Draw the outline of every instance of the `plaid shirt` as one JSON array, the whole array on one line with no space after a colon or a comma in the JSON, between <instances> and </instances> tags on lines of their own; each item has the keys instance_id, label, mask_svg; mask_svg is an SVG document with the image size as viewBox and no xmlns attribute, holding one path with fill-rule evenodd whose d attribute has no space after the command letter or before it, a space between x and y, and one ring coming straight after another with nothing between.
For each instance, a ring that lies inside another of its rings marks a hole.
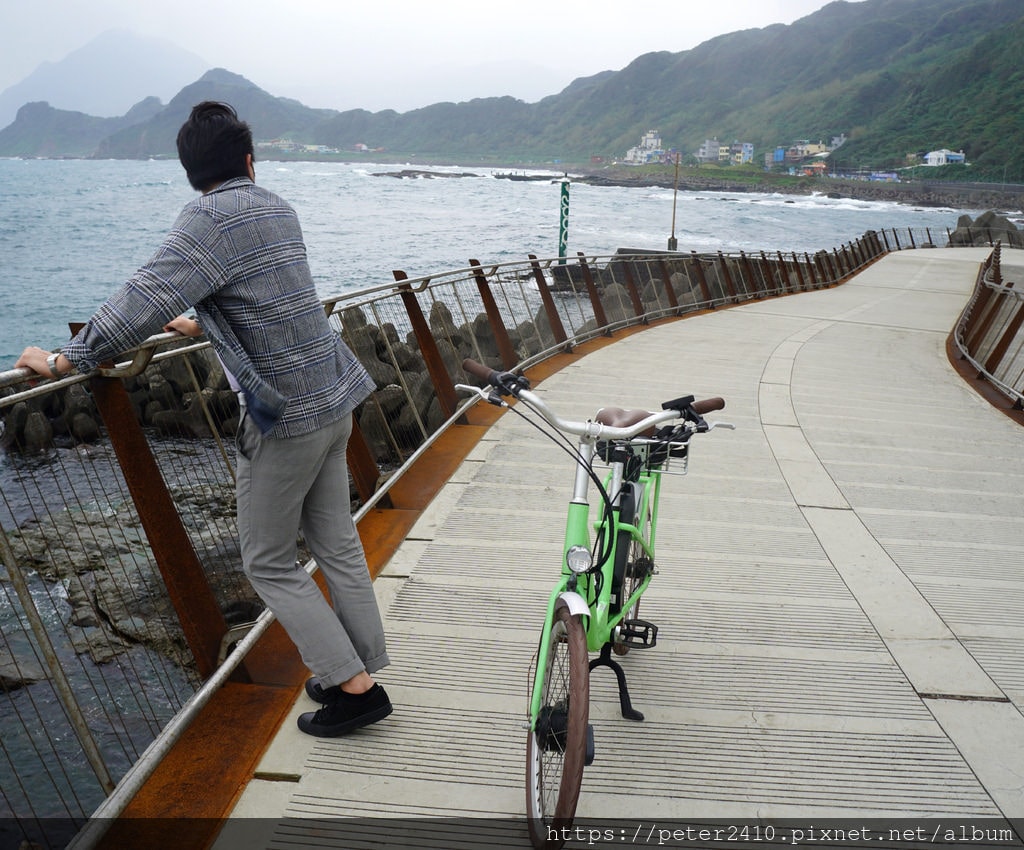
<instances>
[{"instance_id":1,"label":"plaid shirt","mask_svg":"<svg viewBox=\"0 0 1024 850\"><path fill-rule=\"evenodd\" d=\"M374 382L328 322L311 278L299 222L293 209L280 198L245 178L235 178L189 203L154 256L99 308L83 329L61 351L83 373L161 331L167 322L194 306L209 339L228 370L238 379L254 420L269 437L295 436L317 430L347 415L374 390Z\"/></svg>"}]
</instances>

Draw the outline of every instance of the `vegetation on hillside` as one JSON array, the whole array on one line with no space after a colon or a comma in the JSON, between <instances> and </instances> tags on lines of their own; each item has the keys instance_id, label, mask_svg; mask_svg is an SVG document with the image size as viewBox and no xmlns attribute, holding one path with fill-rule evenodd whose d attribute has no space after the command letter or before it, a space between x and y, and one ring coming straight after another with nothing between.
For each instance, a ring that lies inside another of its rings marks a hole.
<instances>
[{"instance_id":1,"label":"vegetation on hillside","mask_svg":"<svg viewBox=\"0 0 1024 850\"><path fill-rule=\"evenodd\" d=\"M507 96L438 104L405 113L310 109L293 100L275 97L224 69L210 72L146 120L98 119L37 105L0 133L0 155L139 157L174 155L174 134L193 103L205 98L231 101L263 139L280 138L339 149L347 159L361 143L394 159L507 164L575 164L619 158L649 129L657 128L666 146L691 154L706 138L754 143L758 166L764 153L798 139L823 140L844 133L849 140L833 154L843 168L894 169L911 165L914 157L934 149L964 150L970 166L952 175L958 179L1024 182L1024 23L1021 0L837 0L791 25L745 30L717 37L682 53L658 52L639 57L624 69L579 79L559 93L531 105Z\"/></svg>"}]
</instances>

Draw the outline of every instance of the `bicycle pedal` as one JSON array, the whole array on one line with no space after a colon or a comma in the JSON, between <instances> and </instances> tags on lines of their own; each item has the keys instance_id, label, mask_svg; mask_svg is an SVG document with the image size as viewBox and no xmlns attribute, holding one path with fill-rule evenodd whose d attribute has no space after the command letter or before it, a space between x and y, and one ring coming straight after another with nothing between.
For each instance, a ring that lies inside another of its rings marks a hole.
<instances>
[{"instance_id":1,"label":"bicycle pedal","mask_svg":"<svg viewBox=\"0 0 1024 850\"><path fill-rule=\"evenodd\" d=\"M635 649L651 648L656 645L658 628L655 624L642 620L624 620L618 626L618 642Z\"/></svg>"}]
</instances>

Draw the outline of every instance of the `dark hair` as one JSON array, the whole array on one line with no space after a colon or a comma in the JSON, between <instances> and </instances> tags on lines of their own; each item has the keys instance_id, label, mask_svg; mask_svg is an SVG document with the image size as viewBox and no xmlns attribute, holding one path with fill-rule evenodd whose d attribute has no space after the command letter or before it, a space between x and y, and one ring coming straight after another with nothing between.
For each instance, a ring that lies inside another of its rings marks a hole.
<instances>
[{"instance_id":1,"label":"dark hair","mask_svg":"<svg viewBox=\"0 0 1024 850\"><path fill-rule=\"evenodd\" d=\"M253 154L252 132L248 124L240 120L233 107L225 103L206 101L195 106L188 119L180 128L177 138L178 155L192 187L200 191L206 191L231 178L249 176L245 156Z\"/></svg>"}]
</instances>

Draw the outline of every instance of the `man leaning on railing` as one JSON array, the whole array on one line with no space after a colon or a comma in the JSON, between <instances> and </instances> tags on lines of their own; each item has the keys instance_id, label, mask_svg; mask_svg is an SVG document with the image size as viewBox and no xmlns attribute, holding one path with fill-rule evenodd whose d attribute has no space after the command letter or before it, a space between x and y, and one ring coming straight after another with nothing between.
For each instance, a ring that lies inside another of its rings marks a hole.
<instances>
[{"instance_id":1,"label":"man leaning on railing","mask_svg":"<svg viewBox=\"0 0 1024 850\"><path fill-rule=\"evenodd\" d=\"M375 387L372 379L329 324L314 287L299 223L293 208L272 193L255 185L252 133L227 104L205 102L197 105L177 135L178 154L191 185L203 194L186 205L168 236L150 260L99 308L78 334L57 353L27 347L15 365L54 379L74 369L85 374L158 332L193 306L205 334L239 386L244 413L237 434L237 512L243 567L258 594L285 628L312 673L305 692L322 707L297 719L301 731L320 736L337 736L385 718L393 709L386 692L370 675L389 663L383 629L363 550L350 513L346 449L352 426L352 411ZM309 573L296 565L296 540L300 528L331 593L328 601Z\"/></svg>"}]
</instances>

